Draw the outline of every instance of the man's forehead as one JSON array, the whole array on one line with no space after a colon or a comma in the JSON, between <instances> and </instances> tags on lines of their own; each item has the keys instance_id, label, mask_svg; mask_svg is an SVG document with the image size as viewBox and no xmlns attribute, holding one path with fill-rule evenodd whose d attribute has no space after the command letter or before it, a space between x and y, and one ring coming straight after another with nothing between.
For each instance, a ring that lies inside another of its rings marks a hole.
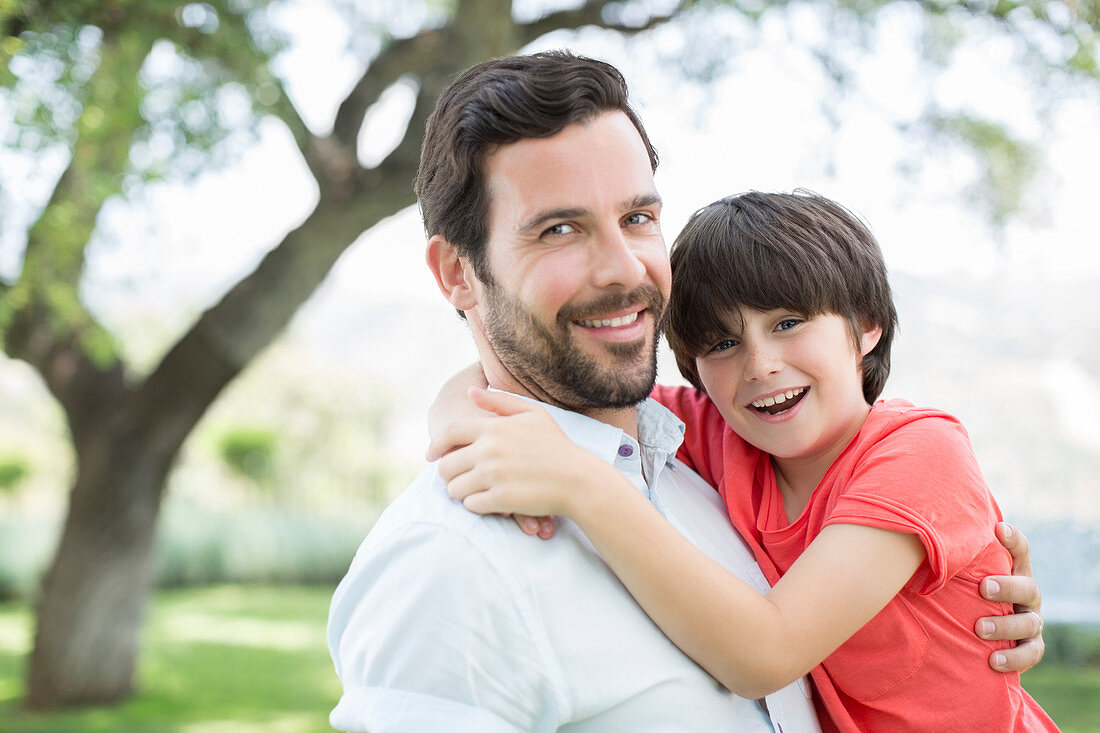
<instances>
[{"instance_id":1,"label":"man's forehead","mask_svg":"<svg viewBox=\"0 0 1100 733\"><path fill-rule=\"evenodd\" d=\"M650 204L660 202L654 184L648 151L639 133L623 112L606 112L589 121L571 124L555 135L545 138L528 138L499 147L486 157L485 171L491 209L507 208L513 223L526 225L535 219L546 218L555 212L566 218L583 216L598 208L632 208L645 198Z\"/></svg>"}]
</instances>

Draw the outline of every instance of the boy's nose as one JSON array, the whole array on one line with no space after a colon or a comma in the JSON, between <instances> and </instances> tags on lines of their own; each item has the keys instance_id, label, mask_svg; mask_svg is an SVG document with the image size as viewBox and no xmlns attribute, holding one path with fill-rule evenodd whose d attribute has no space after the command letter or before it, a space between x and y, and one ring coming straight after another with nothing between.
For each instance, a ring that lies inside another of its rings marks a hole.
<instances>
[{"instance_id":1,"label":"boy's nose","mask_svg":"<svg viewBox=\"0 0 1100 733\"><path fill-rule=\"evenodd\" d=\"M744 369L744 380L750 382L762 380L778 372L782 367L782 362L774 350L768 347L767 343L753 343L748 347Z\"/></svg>"}]
</instances>

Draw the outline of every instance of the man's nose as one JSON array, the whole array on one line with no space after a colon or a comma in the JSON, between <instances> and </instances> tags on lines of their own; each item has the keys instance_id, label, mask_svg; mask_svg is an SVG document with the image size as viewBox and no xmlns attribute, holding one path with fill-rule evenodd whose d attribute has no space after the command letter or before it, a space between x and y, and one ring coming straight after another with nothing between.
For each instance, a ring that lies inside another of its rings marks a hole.
<instances>
[{"instance_id":1,"label":"man's nose","mask_svg":"<svg viewBox=\"0 0 1100 733\"><path fill-rule=\"evenodd\" d=\"M637 242L633 241L617 228L600 235L595 243L593 258L593 282L599 288L621 288L629 291L641 284L646 279L647 267L642 257L642 246Z\"/></svg>"}]
</instances>

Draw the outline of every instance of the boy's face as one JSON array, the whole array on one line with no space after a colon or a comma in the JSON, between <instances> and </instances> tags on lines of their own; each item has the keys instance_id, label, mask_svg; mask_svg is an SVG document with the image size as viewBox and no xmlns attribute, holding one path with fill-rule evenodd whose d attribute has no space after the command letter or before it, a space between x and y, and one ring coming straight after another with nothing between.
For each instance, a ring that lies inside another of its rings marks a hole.
<instances>
[{"instance_id":1,"label":"boy's face","mask_svg":"<svg viewBox=\"0 0 1100 733\"><path fill-rule=\"evenodd\" d=\"M860 333L858 348L847 319L830 312L809 319L787 310L742 310L743 324L735 316L726 320L730 331L710 351L695 359L699 375L706 390L731 428L749 443L777 458L781 469L787 460L825 471L863 424L869 408L863 396L860 369L861 358L875 346L882 331L876 327Z\"/></svg>"}]
</instances>

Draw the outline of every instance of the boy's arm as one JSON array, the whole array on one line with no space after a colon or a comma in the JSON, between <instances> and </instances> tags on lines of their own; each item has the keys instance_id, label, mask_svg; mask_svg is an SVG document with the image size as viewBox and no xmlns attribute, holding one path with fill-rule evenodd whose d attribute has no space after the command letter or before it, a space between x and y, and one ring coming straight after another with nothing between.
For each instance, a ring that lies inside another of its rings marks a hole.
<instances>
[{"instance_id":1,"label":"boy's arm","mask_svg":"<svg viewBox=\"0 0 1100 733\"><path fill-rule=\"evenodd\" d=\"M428 427L430 442L425 458L430 461L437 460L452 449L459 447L448 432L448 428L458 420L492 416L491 414L473 405L467 397L467 391L472 387L486 388L488 385L480 363L476 362L459 371L445 382L428 411Z\"/></svg>"},{"instance_id":2,"label":"boy's arm","mask_svg":"<svg viewBox=\"0 0 1100 733\"><path fill-rule=\"evenodd\" d=\"M475 402L503 416L471 444L446 456L438 466L452 496L463 500L468 509L480 513L511 511L564 514L573 518L643 608L673 642L731 690L745 697L759 697L781 688L806 673L878 613L905 584L924 558L923 546L913 535L848 524L828 527L766 597L726 571L677 532L614 467L568 441L544 411L504 394L475 393ZM831 614L820 614L820 608L837 609Z\"/></svg>"},{"instance_id":3,"label":"boy's arm","mask_svg":"<svg viewBox=\"0 0 1100 733\"><path fill-rule=\"evenodd\" d=\"M1015 648L995 651L990 657L990 666L998 671L1011 672L1025 672L1040 662L1045 651L1045 642L1042 635L1041 595L1039 587L1032 575L1029 545L1025 534L1003 521L996 526L996 535L1013 557L1012 576L989 576L980 583L981 594L989 600L1014 604L1016 614L981 618L975 624L975 631L982 639L1018 641Z\"/></svg>"}]
</instances>

